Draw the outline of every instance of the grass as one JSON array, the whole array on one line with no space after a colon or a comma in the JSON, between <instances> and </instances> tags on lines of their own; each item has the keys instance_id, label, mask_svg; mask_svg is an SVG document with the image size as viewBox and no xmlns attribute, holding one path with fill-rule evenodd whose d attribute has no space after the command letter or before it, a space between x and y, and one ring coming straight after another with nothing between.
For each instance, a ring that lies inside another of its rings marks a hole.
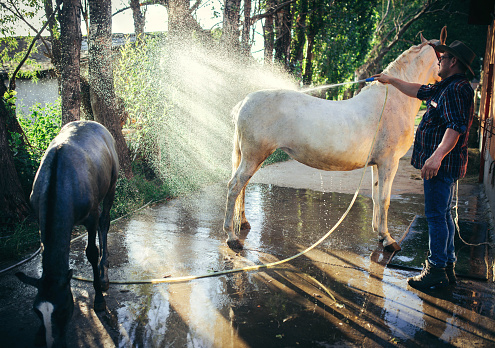
<instances>
[{"instance_id":1,"label":"grass","mask_svg":"<svg viewBox=\"0 0 495 348\"><path fill-rule=\"evenodd\" d=\"M278 149L270 155L263 163L263 166L279 162L283 162L289 160L290 158L290 156L282 150L280 149Z\"/></svg>"},{"instance_id":2,"label":"grass","mask_svg":"<svg viewBox=\"0 0 495 348\"><path fill-rule=\"evenodd\" d=\"M0 230L0 265L9 260L16 260L25 256L26 254L31 253L38 249L40 245L40 241L38 229L38 224L32 217L27 219L23 222L18 224L4 224Z\"/></svg>"}]
</instances>

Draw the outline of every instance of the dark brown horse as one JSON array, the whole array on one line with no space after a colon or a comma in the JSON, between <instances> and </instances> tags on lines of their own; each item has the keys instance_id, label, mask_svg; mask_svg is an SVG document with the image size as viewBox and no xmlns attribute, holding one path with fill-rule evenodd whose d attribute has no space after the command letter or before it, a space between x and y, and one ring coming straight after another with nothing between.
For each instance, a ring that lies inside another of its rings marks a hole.
<instances>
[{"instance_id":1,"label":"dark brown horse","mask_svg":"<svg viewBox=\"0 0 495 348\"><path fill-rule=\"evenodd\" d=\"M47 347L58 346L65 346L65 332L73 311L74 304L70 284L72 272L69 268L69 257L71 234L73 227L77 225L84 225L88 232L87 258L93 267L95 296L94 310L104 310L106 306L102 291L108 289L107 233L110 225L109 211L113 203L119 167L114 139L105 127L93 121L76 121L65 125L47 149L36 175L30 200L39 221L42 247L42 279L31 278L21 273L16 274L20 280L37 288L38 292L33 305L34 310L42 322L37 338L37 343L46 343ZM97 231L99 236L100 253L96 245L96 235Z\"/></svg>"}]
</instances>

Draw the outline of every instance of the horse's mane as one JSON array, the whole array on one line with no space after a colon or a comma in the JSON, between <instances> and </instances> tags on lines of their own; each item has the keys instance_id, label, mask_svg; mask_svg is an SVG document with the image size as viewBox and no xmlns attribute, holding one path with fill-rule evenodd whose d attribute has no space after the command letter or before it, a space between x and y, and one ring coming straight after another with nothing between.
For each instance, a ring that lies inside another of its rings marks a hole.
<instances>
[{"instance_id":1,"label":"horse's mane","mask_svg":"<svg viewBox=\"0 0 495 348\"><path fill-rule=\"evenodd\" d=\"M419 45L413 46L406 50L401 55L388 65L384 71L385 74L390 74L394 76L404 71L409 65L411 61L412 54L420 53L418 52L427 44L425 43Z\"/></svg>"},{"instance_id":2,"label":"horse's mane","mask_svg":"<svg viewBox=\"0 0 495 348\"><path fill-rule=\"evenodd\" d=\"M401 78L407 80L406 71L412 60L421 50L425 46L430 42L425 42L418 45L412 46L400 55L383 70L383 73L389 75ZM369 85L362 89L363 91L373 86L374 85ZM432 44L435 40L432 40Z\"/></svg>"}]
</instances>

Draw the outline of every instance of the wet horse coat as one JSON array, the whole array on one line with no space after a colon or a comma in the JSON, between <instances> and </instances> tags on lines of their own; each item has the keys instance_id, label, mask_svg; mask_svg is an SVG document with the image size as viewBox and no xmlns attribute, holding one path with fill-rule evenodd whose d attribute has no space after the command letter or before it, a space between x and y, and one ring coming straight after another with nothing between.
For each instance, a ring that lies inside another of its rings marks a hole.
<instances>
[{"instance_id":1,"label":"wet horse coat","mask_svg":"<svg viewBox=\"0 0 495 348\"><path fill-rule=\"evenodd\" d=\"M242 249L242 245L235 233L233 219L236 211L242 228L249 226L244 213L245 186L267 157L280 147L294 159L313 168L332 171L346 171L364 167L381 114L384 109L375 144L368 164L373 166L373 196L374 210L372 228L377 231L386 248L398 249L396 242L389 234L387 224L387 213L390 202L391 185L398 167L399 160L408 150L413 142L414 120L421 103L418 99L408 97L392 86L386 98L386 86L375 82L353 98L343 101L329 101L309 96L303 93L285 90L266 90L255 92L249 95L232 110L235 126L233 160L233 175L229 183L224 226L224 230L228 235L227 243L233 249ZM408 81L426 84L438 80L438 61L433 47L438 41L431 43L422 38L422 43L407 50L386 68L385 73Z\"/></svg>"},{"instance_id":2,"label":"wet horse coat","mask_svg":"<svg viewBox=\"0 0 495 348\"><path fill-rule=\"evenodd\" d=\"M36 279L20 273L16 274L23 282L37 287L38 293L33 304L33 308L43 322L37 336L37 343L45 343L49 346L65 346L65 332L73 310L73 299L70 287L72 272L69 268L69 257L71 233L74 225L84 225L88 232L88 242L86 254L93 268L95 296L95 310L103 310L105 306L102 290L108 289L107 235L110 223L109 211L113 203L119 167L114 139L105 127L93 121L77 121L66 124L51 143L44 155L34 181L30 201L39 221L42 247L42 267L43 271L41 279ZM100 254L96 245L96 235L97 231L99 236Z\"/></svg>"}]
</instances>

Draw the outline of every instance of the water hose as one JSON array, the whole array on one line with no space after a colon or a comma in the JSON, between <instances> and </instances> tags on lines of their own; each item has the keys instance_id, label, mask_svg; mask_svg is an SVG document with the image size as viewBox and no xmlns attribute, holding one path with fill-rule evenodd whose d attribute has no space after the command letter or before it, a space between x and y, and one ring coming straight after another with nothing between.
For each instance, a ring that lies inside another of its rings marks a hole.
<instances>
[{"instance_id":1,"label":"water hose","mask_svg":"<svg viewBox=\"0 0 495 348\"><path fill-rule=\"evenodd\" d=\"M328 85L325 85L307 89L301 91L301 92L306 93L312 92L313 91L327 89L345 85L350 84L364 83L368 82L372 82L376 79L373 77L355 81L351 81L340 83Z\"/></svg>"},{"instance_id":2,"label":"water hose","mask_svg":"<svg viewBox=\"0 0 495 348\"><path fill-rule=\"evenodd\" d=\"M388 86L386 86L385 98L378 122L370 148L360 180L359 184L347 209L337 222L327 233L311 246L300 252L292 256L282 260L265 264L249 266L235 269L214 272L201 275L195 275L178 277L135 280L123 280L125 281L113 280L109 282L112 284L124 284L128 285L133 284L153 284L170 283L187 282L193 280L241 272L272 268L297 258L315 248L331 235L347 216L356 199L363 181L369 161L376 139L387 100L388 96ZM89 282L92 282L93 280L78 276L73 276L73 279ZM359 81L353 82L358 83ZM330 293L326 290L327 293Z\"/></svg>"}]
</instances>

